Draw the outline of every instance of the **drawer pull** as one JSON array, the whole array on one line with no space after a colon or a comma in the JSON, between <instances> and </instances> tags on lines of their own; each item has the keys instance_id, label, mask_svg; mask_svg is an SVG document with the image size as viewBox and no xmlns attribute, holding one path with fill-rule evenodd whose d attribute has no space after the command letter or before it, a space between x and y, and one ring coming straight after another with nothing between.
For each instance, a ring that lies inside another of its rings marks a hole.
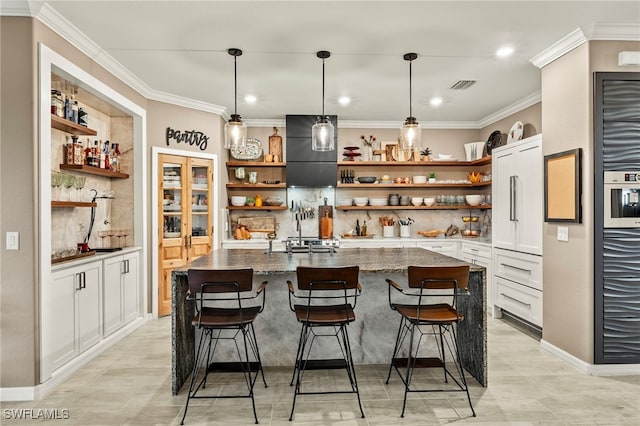
<instances>
[{"instance_id":1,"label":"drawer pull","mask_svg":"<svg viewBox=\"0 0 640 426\"><path fill-rule=\"evenodd\" d=\"M530 307L533 306L529 303L522 302L522 301L508 295L504 293L501 293L501 296L512 301L514 301L524 306Z\"/></svg>"},{"instance_id":2,"label":"drawer pull","mask_svg":"<svg viewBox=\"0 0 640 426\"><path fill-rule=\"evenodd\" d=\"M506 268L510 268L528 273L529 274L531 274L531 269L528 269L515 266L508 264L502 263L500 264Z\"/></svg>"}]
</instances>

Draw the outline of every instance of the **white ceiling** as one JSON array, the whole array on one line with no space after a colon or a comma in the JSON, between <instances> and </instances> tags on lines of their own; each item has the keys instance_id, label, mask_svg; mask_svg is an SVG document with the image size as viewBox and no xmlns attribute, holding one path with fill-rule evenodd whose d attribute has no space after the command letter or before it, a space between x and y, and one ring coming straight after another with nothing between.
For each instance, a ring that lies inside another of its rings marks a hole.
<instances>
[{"instance_id":1,"label":"white ceiling","mask_svg":"<svg viewBox=\"0 0 640 426\"><path fill-rule=\"evenodd\" d=\"M332 56L326 60L326 114L338 114L340 120L358 121L401 122L409 113L409 67L402 54L415 51L419 56L413 63L413 114L424 126L431 122L477 122L521 100L538 94L540 89L540 70L530 62L532 58L577 29L587 30L595 24L637 24L640 36L640 1L496 1L365 1L150 1L56 1L45 2L152 90L223 107L233 112L233 58L227 54L227 48L236 47L245 51L238 59L238 111L244 119L278 120L289 114L320 114L322 106L322 64L315 54L317 50L329 50ZM448 88L459 79L478 80L469 90L455 91ZM507 59L496 58L495 51L504 44L513 47L516 52ZM445 101L438 109L429 105L429 98L439 95ZM349 107L340 106L336 101L342 94L353 98ZM258 97L258 103L249 106L242 98L249 93Z\"/></svg>"}]
</instances>

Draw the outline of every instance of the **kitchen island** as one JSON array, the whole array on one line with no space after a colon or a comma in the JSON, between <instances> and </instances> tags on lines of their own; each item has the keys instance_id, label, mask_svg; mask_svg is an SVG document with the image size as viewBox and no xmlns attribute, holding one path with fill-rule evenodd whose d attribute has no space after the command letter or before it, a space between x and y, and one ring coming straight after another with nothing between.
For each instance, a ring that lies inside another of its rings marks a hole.
<instances>
[{"instance_id":1,"label":"kitchen island","mask_svg":"<svg viewBox=\"0 0 640 426\"><path fill-rule=\"evenodd\" d=\"M216 250L173 272L172 347L172 391L175 396L191 373L196 330L191 324L194 312L194 303L187 299L187 269L228 269L250 267L254 269L254 284L268 280L265 310L256 318L255 327L263 366L293 366L300 331L300 327L288 306L288 291L286 281L296 282L295 273L297 266L334 267L358 265L360 269L360 280L363 290L355 308L356 320L349 328L355 364L389 364L400 316L388 306L388 285L384 278L390 278L405 285L407 266L456 265L467 264L457 259L427 250L416 248L340 248L334 253L299 253L289 254L280 252L268 253L264 250L254 249ZM487 386L486 329L486 287L485 267L470 264L469 295L459 298L459 309L464 315L464 321L459 324L458 333L461 358L466 370L481 384Z\"/></svg>"}]
</instances>

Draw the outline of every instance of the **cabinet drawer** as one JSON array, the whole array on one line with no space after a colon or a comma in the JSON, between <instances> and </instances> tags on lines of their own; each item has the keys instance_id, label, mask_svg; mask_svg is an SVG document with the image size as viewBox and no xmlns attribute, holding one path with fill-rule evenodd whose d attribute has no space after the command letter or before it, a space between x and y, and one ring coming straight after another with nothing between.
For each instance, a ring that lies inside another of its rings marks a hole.
<instances>
[{"instance_id":1,"label":"cabinet drawer","mask_svg":"<svg viewBox=\"0 0 640 426\"><path fill-rule=\"evenodd\" d=\"M506 280L499 277L495 277L496 293L496 298L495 305L537 326L542 327L542 303L543 294L541 291Z\"/></svg>"},{"instance_id":2,"label":"cabinet drawer","mask_svg":"<svg viewBox=\"0 0 640 426\"><path fill-rule=\"evenodd\" d=\"M468 242L462 242L461 247L461 255L463 256L480 257L488 259L491 259L491 253L492 249L489 247L481 245Z\"/></svg>"},{"instance_id":3,"label":"cabinet drawer","mask_svg":"<svg viewBox=\"0 0 640 426\"><path fill-rule=\"evenodd\" d=\"M445 242L418 242L416 247L437 252L449 256L458 258L458 243L453 241L449 241Z\"/></svg>"},{"instance_id":4,"label":"cabinet drawer","mask_svg":"<svg viewBox=\"0 0 640 426\"><path fill-rule=\"evenodd\" d=\"M495 249L494 272L495 275L524 285L541 291L543 290L542 277L542 257L523 253Z\"/></svg>"}]
</instances>

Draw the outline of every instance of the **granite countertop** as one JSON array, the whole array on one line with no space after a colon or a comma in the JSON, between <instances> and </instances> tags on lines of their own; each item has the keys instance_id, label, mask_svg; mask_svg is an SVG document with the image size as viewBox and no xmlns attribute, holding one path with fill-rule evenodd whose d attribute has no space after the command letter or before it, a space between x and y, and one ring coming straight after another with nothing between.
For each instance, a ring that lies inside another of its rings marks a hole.
<instances>
[{"instance_id":1,"label":"granite countertop","mask_svg":"<svg viewBox=\"0 0 640 426\"><path fill-rule=\"evenodd\" d=\"M281 252L276 252L269 254L263 249L220 249L199 258L190 264L175 270L176 273L185 273L189 269L227 269L245 267L252 267L255 274L267 274L293 272L299 266L334 267L358 265L361 272L402 272L410 265L452 265L469 264L458 259L420 248L339 248L335 254L323 253L295 253L291 255ZM485 268L470 263L471 271L481 271Z\"/></svg>"}]
</instances>

